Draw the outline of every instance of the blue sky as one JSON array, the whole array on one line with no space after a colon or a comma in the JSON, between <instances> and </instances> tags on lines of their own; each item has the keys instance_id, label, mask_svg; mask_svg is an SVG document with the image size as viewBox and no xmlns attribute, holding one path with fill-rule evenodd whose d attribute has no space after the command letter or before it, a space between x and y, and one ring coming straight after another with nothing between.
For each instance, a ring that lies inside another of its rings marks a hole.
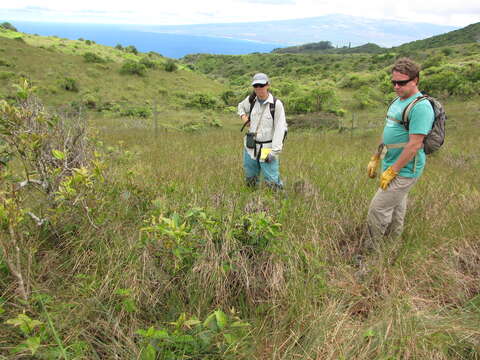
<instances>
[{"instance_id":1,"label":"blue sky","mask_svg":"<svg viewBox=\"0 0 480 360\"><path fill-rule=\"evenodd\" d=\"M145 0L126 1L122 0L69 0L16 0L0 5L0 21L30 21L146 24L167 25L221 23L265 21L313 17L331 14L342 14L372 18L431 23L444 25L463 26L480 21L480 0L441 1L437 0L366 1L350 0L192 0L157 1Z\"/></svg>"}]
</instances>

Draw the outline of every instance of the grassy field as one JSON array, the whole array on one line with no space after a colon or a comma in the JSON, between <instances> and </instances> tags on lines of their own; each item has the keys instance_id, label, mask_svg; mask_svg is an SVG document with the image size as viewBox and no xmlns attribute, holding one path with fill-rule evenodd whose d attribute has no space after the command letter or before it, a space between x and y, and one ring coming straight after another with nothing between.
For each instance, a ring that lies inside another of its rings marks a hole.
<instances>
[{"instance_id":1,"label":"grassy field","mask_svg":"<svg viewBox=\"0 0 480 360\"><path fill-rule=\"evenodd\" d=\"M274 194L263 188L253 192L244 188L241 164L241 137L232 118L222 118L226 128L188 133L163 129L155 135L150 123L139 127L140 121L123 122L121 126L93 120L92 127L98 129L97 150L104 153L104 182L96 185L88 220L81 213L73 215L51 234L47 229L34 236L35 259L31 259L28 278L32 291L30 303L22 306L14 296L8 274L3 268L0 349L3 358L24 358L28 351L12 355L12 349L24 340L19 329L5 322L21 313L44 324L38 327L40 345L34 358L103 359L126 358L337 359L475 359L479 357L479 294L480 249L478 244L480 199L479 188L478 101L448 103L448 140L441 152L429 158L425 174L411 193L405 231L401 240L386 240L380 251L365 255L366 272L360 276L356 255L361 254L366 210L378 184L366 178L365 167L382 127L348 133L303 131L289 133L280 167L287 190ZM222 310L230 327L236 322L244 325L242 335L227 343L225 339L233 328L221 328L217 319L215 339L207 349L192 345L208 328L206 320L214 310ZM169 331L169 342L145 335L148 328ZM148 344L157 344L157 350L148 352Z\"/></svg>"},{"instance_id":2,"label":"grassy field","mask_svg":"<svg viewBox=\"0 0 480 360\"><path fill-rule=\"evenodd\" d=\"M174 95L159 103L158 127L153 118L105 116L93 111L76 114L73 124L87 123L91 160L72 168L52 194L39 187L23 192L11 185L20 182L25 153L35 157L42 139L55 140L56 118L48 118L42 136L32 137L32 130L19 135L20 150L2 173L0 192L0 225L3 254L0 258L0 359L354 359L480 359L480 188L479 127L480 100L477 95L468 100L449 97L445 104L448 117L446 145L428 159L424 175L411 191L405 229L401 239L387 239L376 252L364 252L366 211L379 183L366 177L366 166L382 130L384 107L355 111L352 131L350 111L335 129L290 131L281 158L281 174L286 185L284 192L273 192L263 187L253 192L245 187L242 166L242 140L237 117L230 112L186 108ZM41 75L67 69L77 71L80 87L91 90L96 77L88 77L90 66L111 74L112 83L99 81L98 99L125 96L125 90L118 90L125 79L114 70L120 65L113 61L103 70L84 64L79 56L55 53L48 71L36 66L35 55L47 49L33 48L18 40L0 39L0 58L15 67L2 65L16 80L22 68L36 84L44 89L50 80ZM138 87L141 97L154 90L160 80L177 83L186 95L198 92L220 94L224 86L191 71L167 72L156 68L147 79L128 76L128 86ZM0 106L3 137L9 124L4 119L32 119L37 105L32 101L14 111L4 103ZM54 166L50 178L58 176L69 159L69 146L48 148ZM52 94L44 93L49 110L76 98L70 93ZM28 296L21 296L18 278L10 268L20 270ZM347 88L339 94L348 106L351 93ZM47 220L39 226L29 212ZM37 177L39 172L27 171L26 176Z\"/></svg>"}]
</instances>

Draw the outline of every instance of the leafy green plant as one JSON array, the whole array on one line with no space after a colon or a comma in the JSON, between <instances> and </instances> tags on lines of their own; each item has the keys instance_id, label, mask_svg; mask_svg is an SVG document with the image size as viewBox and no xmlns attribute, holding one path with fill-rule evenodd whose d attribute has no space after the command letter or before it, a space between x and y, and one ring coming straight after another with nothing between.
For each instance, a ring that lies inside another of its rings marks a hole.
<instances>
[{"instance_id":1,"label":"leafy green plant","mask_svg":"<svg viewBox=\"0 0 480 360\"><path fill-rule=\"evenodd\" d=\"M149 242L158 244L158 251L162 254L169 256L165 259L169 259L175 271L191 266L195 257L197 256L196 245L196 241L189 236L191 231L186 222L182 220L178 214L174 213L170 218L162 216L151 216L147 222L147 226L143 227L141 231L144 235L143 240Z\"/></svg>"},{"instance_id":2,"label":"leafy green plant","mask_svg":"<svg viewBox=\"0 0 480 360\"><path fill-rule=\"evenodd\" d=\"M44 329L44 324L38 320L32 319L27 315L23 313L18 314L16 318L8 319L5 323L13 326L18 328L22 334L25 340L11 349L11 353L16 354L21 353L28 350L33 357L41 345L41 336L39 335L40 331Z\"/></svg>"},{"instance_id":3,"label":"leafy green plant","mask_svg":"<svg viewBox=\"0 0 480 360\"><path fill-rule=\"evenodd\" d=\"M186 314L181 314L179 318L168 326L157 329L153 326L146 330L137 330L137 334L142 340L141 360L147 360L164 359L168 360L194 358L199 359L238 359L243 356L242 351L246 351L249 324L239 319L233 310L228 315L220 310L215 310L202 321L194 317L188 318Z\"/></svg>"},{"instance_id":4,"label":"leafy green plant","mask_svg":"<svg viewBox=\"0 0 480 360\"><path fill-rule=\"evenodd\" d=\"M234 237L239 240L242 244L254 247L260 249L267 249L278 241L282 234L281 229L282 225L274 220L272 216L264 212L255 212L255 213L244 215L241 220L243 222L237 226L234 232Z\"/></svg>"}]
</instances>

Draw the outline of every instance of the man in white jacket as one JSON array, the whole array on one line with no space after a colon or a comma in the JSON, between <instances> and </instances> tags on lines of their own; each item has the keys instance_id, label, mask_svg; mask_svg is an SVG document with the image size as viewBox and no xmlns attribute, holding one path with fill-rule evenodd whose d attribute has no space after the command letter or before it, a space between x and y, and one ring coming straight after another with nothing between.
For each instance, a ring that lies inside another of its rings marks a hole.
<instances>
[{"instance_id":1,"label":"man in white jacket","mask_svg":"<svg viewBox=\"0 0 480 360\"><path fill-rule=\"evenodd\" d=\"M247 186L254 187L258 184L260 172L262 172L267 185L275 189L281 189L283 184L280 178L279 169L279 156L283 147L283 141L287 132L287 125L283 103L269 92L270 84L267 75L262 73L256 73L253 78L252 84L254 91L251 95L238 104L238 114L245 124L249 125L249 131L245 137L244 142L244 147L243 162Z\"/></svg>"}]
</instances>

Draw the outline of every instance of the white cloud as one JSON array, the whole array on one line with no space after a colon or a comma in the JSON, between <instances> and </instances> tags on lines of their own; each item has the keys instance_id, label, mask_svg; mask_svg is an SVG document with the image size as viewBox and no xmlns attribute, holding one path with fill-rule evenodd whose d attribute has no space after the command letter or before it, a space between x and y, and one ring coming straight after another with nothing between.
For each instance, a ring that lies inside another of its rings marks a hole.
<instances>
[{"instance_id":1,"label":"white cloud","mask_svg":"<svg viewBox=\"0 0 480 360\"><path fill-rule=\"evenodd\" d=\"M443 2L436 0L403 0L398 2L345 0L205 0L201 1L185 0L154 2L147 0L128 1L124 0L69 0L17 0L1 5L0 18L7 20L38 20L40 14L45 21L104 22L145 23L163 25L172 24L266 21L320 16L328 14L342 14L373 18L432 23L447 25L463 26L480 21L480 4L478 0L459 0L455 2Z\"/></svg>"}]
</instances>

